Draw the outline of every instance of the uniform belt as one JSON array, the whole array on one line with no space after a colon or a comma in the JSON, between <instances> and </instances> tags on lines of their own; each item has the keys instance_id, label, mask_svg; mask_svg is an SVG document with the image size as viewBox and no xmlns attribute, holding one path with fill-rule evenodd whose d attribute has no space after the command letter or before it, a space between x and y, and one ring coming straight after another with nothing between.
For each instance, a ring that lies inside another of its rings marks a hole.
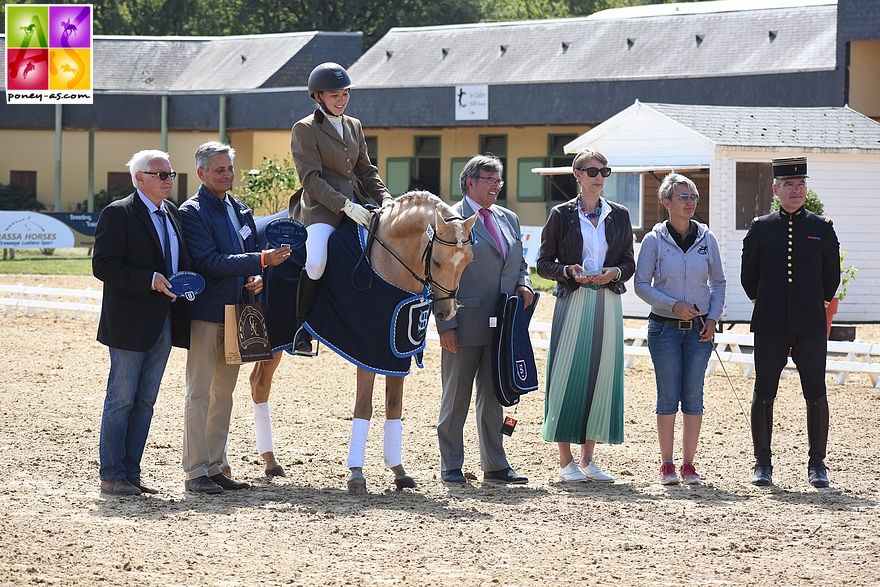
<instances>
[{"instance_id":1,"label":"uniform belt","mask_svg":"<svg viewBox=\"0 0 880 587\"><path fill-rule=\"evenodd\" d=\"M701 321L705 321L706 316L701 316L689 321L687 320L680 320L663 317L650 312L649 316L649 320L651 320L671 326L680 330L691 330L695 327L699 328Z\"/></svg>"}]
</instances>

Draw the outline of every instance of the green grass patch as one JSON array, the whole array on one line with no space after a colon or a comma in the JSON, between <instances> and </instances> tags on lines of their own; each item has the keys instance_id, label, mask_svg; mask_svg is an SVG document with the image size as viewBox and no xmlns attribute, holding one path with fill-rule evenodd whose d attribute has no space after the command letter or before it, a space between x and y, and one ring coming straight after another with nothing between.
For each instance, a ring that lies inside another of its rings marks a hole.
<instances>
[{"instance_id":1,"label":"green grass patch","mask_svg":"<svg viewBox=\"0 0 880 587\"><path fill-rule=\"evenodd\" d=\"M0 263L0 273L5 274L65 275L92 275L91 258L88 248L68 248L64 249L54 249L52 254L44 254L41 249L15 249L15 258L11 260L7 251Z\"/></svg>"}]
</instances>

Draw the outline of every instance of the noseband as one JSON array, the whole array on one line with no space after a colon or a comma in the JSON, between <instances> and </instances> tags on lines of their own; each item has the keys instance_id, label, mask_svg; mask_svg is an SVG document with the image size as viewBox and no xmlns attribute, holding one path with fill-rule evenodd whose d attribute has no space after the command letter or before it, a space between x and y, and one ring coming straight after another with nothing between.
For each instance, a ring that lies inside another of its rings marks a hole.
<instances>
[{"instance_id":1,"label":"noseband","mask_svg":"<svg viewBox=\"0 0 880 587\"><path fill-rule=\"evenodd\" d=\"M436 289L448 295L441 297L431 296L432 301L437 302L450 299L455 300L460 287L456 287L453 291L442 286L433 279L431 273L431 261L433 257L433 246L435 242L447 246L458 247L473 243L473 237L471 232L466 241L457 242L446 241L440 238L437 234L436 230L429 224L426 232L430 238L422 255L425 269L425 283L430 286L432 292ZM464 220L464 218L458 217L444 219L445 222L452 220Z\"/></svg>"}]
</instances>

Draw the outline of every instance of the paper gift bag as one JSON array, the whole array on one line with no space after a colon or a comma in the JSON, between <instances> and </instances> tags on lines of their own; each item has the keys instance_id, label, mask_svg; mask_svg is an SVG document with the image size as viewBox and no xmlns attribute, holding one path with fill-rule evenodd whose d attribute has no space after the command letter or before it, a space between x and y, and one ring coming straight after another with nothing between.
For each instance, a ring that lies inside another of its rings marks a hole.
<instances>
[{"instance_id":1,"label":"paper gift bag","mask_svg":"<svg viewBox=\"0 0 880 587\"><path fill-rule=\"evenodd\" d=\"M238 364L272 359L272 355L262 306L258 301L225 305L224 338L226 364Z\"/></svg>"}]
</instances>

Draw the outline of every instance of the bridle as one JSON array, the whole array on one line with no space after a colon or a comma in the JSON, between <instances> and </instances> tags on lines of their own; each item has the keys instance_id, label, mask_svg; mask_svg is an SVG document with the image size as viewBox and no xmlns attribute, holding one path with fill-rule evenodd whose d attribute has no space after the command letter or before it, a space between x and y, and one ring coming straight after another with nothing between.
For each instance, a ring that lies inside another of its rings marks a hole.
<instances>
[{"instance_id":1,"label":"bridle","mask_svg":"<svg viewBox=\"0 0 880 587\"><path fill-rule=\"evenodd\" d=\"M422 254L422 260L424 264L424 278L419 277L400 257L377 236L376 231L382 211L381 208L374 216L366 230L369 235L361 260L365 259L370 266L368 253L374 240L380 245L406 269L412 276L428 290L427 297L431 302L436 302L456 299L459 288L449 289L439 284L433 279L431 271L431 262L433 258L433 248L435 242L445 246L460 247L474 242L472 231L465 241L447 241L439 237L435 228L429 224L427 228L427 232L429 239ZM454 220L466 220L458 215L443 219L447 222ZM434 291L439 291L447 295L440 297L435 296Z\"/></svg>"}]
</instances>

